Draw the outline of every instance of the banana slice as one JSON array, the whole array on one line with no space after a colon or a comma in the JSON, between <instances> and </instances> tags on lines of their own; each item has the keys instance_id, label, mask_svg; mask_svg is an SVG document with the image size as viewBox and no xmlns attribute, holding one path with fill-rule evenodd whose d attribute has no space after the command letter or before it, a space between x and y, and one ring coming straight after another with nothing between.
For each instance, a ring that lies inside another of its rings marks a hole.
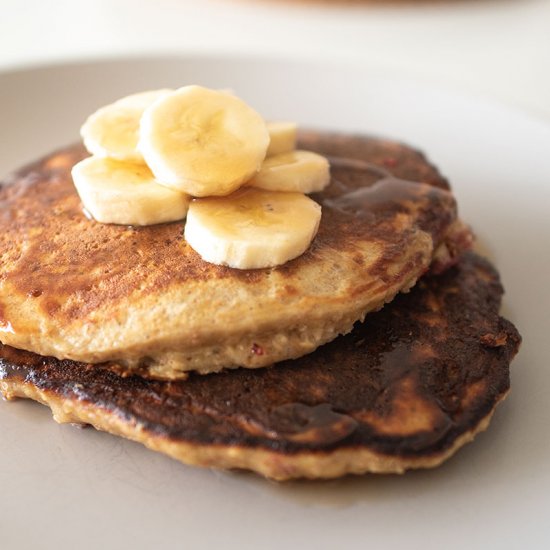
<instances>
[{"instance_id":1,"label":"banana slice","mask_svg":"<svg viewBox=\"0 0 550 550\"><path fill-rule=\"evenodd\" d=\"M149 225L185 219L191 197L157 184L148 167L142 164L134 164L106 158L90 157L78 163L72 168L72 175L75 186L86 210L99 222L130 225Z\"/></svg>"},{"instance_id":2,"label":"banana slice","mask_svg":"<svg viewBox=\"0 0 550 550\"><path fill-rule=\"evenodd\" d=\"M260 115L238 98L227 93L208 89L198 86L186 86L161 98L145 110L141 122L139 148L146 162L160 183L197 197L229 194L253 176L259 169L265 157L269 142L269 135L265 123Z\"/></svg>"},{"instance_id":3,"label":"banana slice","mask_svg":"<svg viewBox=\"0 0 550 550\"><path fill-rule=\"evenodd\" d=\"M249 188L244 188L226 197L211 197L193 200L190 205L185 228L185 237L190 246L205 260L209 262L241 269L250 269L270 267L282 264L300 255L307 249L317 232L321 216L321 206L301 193L289 193L271 192Z\"/></svg>"},{"instance_id":4,"label":"banana slice","mask_svg":"<svg viewBox=\"0 0 550 550\"><path fill-rule=\"evenodd\" d=\"M270 137L270 143L267 152L267 157L293 151L296 147L297 131L297 127L296 123L290 122L281 122L267 122L267 127Z\"/></svg>"},{"instance_id":5,"label":"banana slice","mask_svg":"<svg viewBox=\"0 0 550 550\"><path fill-rule=\"evenodd\" d=\"M134 94L123 98L111 104L101 108L88 117L81 129L81 133L86 149L93 155L143 163L143 158L137 149L139 133L139 123L144 110L161 96L171 91L167 89L151 91Z\"/></svg>"},{"instance_id":6,"label":"banana slice","mask_svg":"<svg viewBox=\"0 0 550 550\"><path fill-rule=\"evenodd\" d=\"M330 181L330 169L328 160L324 157L313 152L298 150L289 153L285 153L266 158L260 170L249 182L250 186L272 191L282 191L308 193L322 191Z\"/></svg>"}]
</instances>

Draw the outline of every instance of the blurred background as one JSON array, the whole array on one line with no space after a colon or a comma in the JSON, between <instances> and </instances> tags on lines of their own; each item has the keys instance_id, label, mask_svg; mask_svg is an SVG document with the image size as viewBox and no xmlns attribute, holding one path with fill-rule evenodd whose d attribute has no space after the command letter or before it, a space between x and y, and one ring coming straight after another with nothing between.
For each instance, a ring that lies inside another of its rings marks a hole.
<instances>
[{"instance_id":1,"label":"blurred background","mask_svg":"<svg viewBox=\"0 0 550 550\"><path fill-rule=\"evenodd\" d=\"M303 0L100 0L0 0L0 69L78 59L164 54L199 53L324 60L358 64L364 70L381 69L430 82L448 85L459 91L464 91L511 104L550 120L550 0Z\"/></svg>"}]
</instances>

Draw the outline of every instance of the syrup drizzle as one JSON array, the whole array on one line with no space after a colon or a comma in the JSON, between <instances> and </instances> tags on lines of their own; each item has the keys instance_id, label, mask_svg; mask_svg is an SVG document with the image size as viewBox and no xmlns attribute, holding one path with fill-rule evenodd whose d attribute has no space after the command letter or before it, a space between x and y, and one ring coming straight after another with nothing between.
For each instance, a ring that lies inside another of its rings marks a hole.
<instances>
[{"instance_id":1,"label":"syrup drizzle","mask_svg":"<svg viewBox=\"0 0 550 550\"><path fill-rule=\"evenodd\" d=\"M334 177L332 185L334 191L318 197L322 206L357 217L373 220L387 213L394 213L397 205L405 212L413 209L415 201L428 194L442 198L450 198L450 192L425 183L406 180L395 177L388 171L378 166L361 160L335 157L330 159ZM345 182L337 177L340 170L346 170Z\"/></svg>"}]
</instances>

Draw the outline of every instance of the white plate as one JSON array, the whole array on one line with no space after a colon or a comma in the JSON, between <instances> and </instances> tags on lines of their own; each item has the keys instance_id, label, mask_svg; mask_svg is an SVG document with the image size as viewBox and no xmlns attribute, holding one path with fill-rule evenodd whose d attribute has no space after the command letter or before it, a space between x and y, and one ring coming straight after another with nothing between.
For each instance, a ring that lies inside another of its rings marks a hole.
<instances>
[{"instance_id":1,"label":"white plate","mask_svg":"<svg viewBox=\"0 0 550 550\"><path fill-rule=\"evenodd\" d=\"M225 473L191 468L110 435L53 423L48 409L29 402L0 403L0 535L2 548L59 548L74 544L80 549L107 547L144 548L174 546L189 548L259 549L284 548L392 548L453 549L542 547L550 538L550 461L549 290L550 127L508 108L391 75L358 68L247 59L194 58L144 59L78 64L28 70L0 75L0 172L4 173L23 162L78 138L78 127L90 111L105 102L137 90L194 83L233 88L270 118L294 119L306 125L379 134L409 142L426 151L454 184L464 218L472 224L501 271L506 288L504 313L519 326L525 342L512 368L512 396L498 409L490 429L439 469L397 476L349 478L334 482L274 484L251 475Z\"/></svg>"}]
</instances>

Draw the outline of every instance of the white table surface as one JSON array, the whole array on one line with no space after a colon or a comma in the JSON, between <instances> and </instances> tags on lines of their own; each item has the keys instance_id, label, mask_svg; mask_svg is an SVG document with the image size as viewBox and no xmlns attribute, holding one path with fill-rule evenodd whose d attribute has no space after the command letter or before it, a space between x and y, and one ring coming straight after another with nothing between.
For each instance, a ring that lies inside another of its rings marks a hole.
<instances>
[{"instance_id":1,"label":"white table surface","mask_svg":"<svg viewBox=\"0 0 550 550\"><path fill-rule=\"evenodd\" d=\"M0 69L85 58L166 53L214 53L262 55L303 59L316 58L358 63L365 68L381 67L512 104L550 120L550 0L412 0L395 3L390 0L357 0L351 5L335 0L318 3L302 3L290 0L31 0L0 0Z\"/></svg>"}]
</instances>

